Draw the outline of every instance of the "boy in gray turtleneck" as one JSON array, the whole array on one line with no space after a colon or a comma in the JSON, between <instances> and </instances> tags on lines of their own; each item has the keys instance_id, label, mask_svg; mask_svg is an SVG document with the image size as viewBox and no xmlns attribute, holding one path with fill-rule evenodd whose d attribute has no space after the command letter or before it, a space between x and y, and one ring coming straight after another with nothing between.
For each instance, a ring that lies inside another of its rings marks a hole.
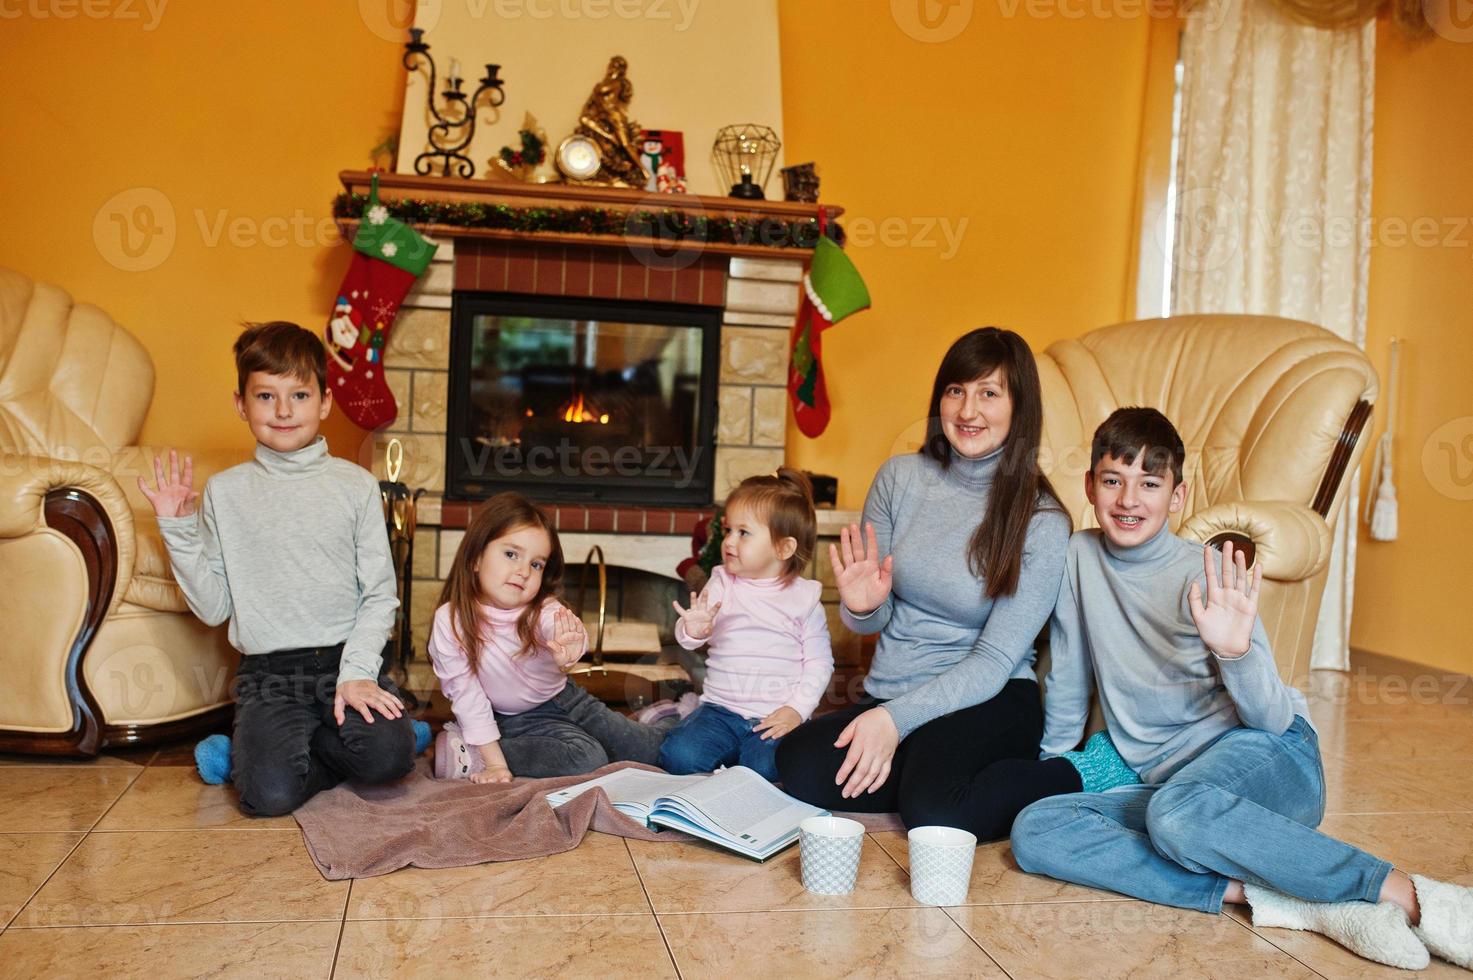
<instances>
[{"instance_id":1,"label":"boy in gray turtleneck","mask_svg":"<svg viewBox=\"0 0 1473 980\"><path fill-rule=\"evenodd\" d=\"M1466 967L1473 966L1473 890L1394 870L1390 864L1316 830L1324 809L1324 781L1317 740L1302 694L1281 682L1257 611L1261 566L1249 573L1242 554L1226 543L1222 555L1175 537L1166 522L1185 505L1184 446L1172 424L1155 409L1132 408L1115 411L1095 433L1086 490L1101 528L1074 533L1050 630L1052 666L1045 698L1044 756L1072 750L1083 734L1091 686L1097 691L1110 735L1124 760L1144 781L1103 792L1067 794L1038 801L1019 814L1012 828L1013 853L1022 869L1174 906L1215 913L1226 903L1251 904L1255 926L1316 930L1369 959L1412 970L1427 967L1429 951Z\"/></svg>"},{"instance_id":2,"label":"boy in gray turtleneck","mask_svg":"<svg viewBox=\"0 0 1473 980\"><path fill-rule=\"evenodd\" d=\"M332 408L323 344L315 335L292 323L274 322L249 327L236 342L237 411L257 440L255 459L212 477L201 495L193 491L191 460L185 457L182 473L171 450L168 473L155 457L156 487L138 483L154 508L177 581L193 613L210 626L229 620L229 641L244 655L237 673L234 740L212 735L195 750L202 777L214 783L233 778L244 813L263 816L289 813L318 791L342 781L381 782L401 778L413 765L415 735L395 687L381 671L381 656L398 603L378 484L373 475L347 460L332 457L317 430Z\"/></svg>"}]
</instances>

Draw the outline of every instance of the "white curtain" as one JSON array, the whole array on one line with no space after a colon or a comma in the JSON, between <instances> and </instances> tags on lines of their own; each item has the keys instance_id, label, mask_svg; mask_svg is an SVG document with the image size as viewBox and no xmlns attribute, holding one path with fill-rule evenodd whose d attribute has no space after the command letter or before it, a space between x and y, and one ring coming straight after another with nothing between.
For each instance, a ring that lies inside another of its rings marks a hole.
<instances>
[{"instance_id":1,"label":"white curtain","mask_svg":"<svg viewBox=\"0 0 1473 980\"><path fill-rule=\"evenodd\" d=\"M1364 348L1370 236L1371 164L1375 24L1332 31L1289 21L1264 0L1211 0L1188 16L1182 40L1183 75L1177 185L1177 233L1173 259L1172 313L1237 312L1284 316L1316 323ZM1312 668L1347 669L1359 492L1357 471L1337 523L1334 548L1311 660Z\"/></svg>"}]
</instances>

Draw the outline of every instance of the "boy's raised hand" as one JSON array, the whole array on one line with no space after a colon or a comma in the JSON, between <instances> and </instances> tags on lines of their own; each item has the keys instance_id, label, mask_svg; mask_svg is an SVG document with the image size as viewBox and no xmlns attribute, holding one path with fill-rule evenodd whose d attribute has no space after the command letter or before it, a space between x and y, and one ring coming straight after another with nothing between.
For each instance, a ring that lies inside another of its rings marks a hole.
<instances>
[{"instance_id":1,"label":"boy's raised hand","mask_svg":"<svg viewBox=\"0 0 1473 980\"><path fill-rule=\"evenodd\" d=\"M1220 579L1211 546L1204 545L1204 564L1207 586L1206 604L1203 604L1200 586L1194 582L1189 591L1190 612L1204 644L1218 656L1230 659L1244 655L1250 650L1262 574L1262 564L1256 565L1252 573L1248 572L1243 553L1229 541L1223 544Z\"/></svg>"},{"instance_id":2,"label":"boy's raised hand","mask_svg":"<svg viewBox=\"0 0 1473 980\"><path fill-rule=\"evenodd\" d=\"M677 601L672 604L689 637L698 640L709 638L714 628L714 621L722 603L709 604L708 596L704 591L698 595L694 592L690 592L690 609L685 609Z\"/></svg>"},{"instance_id":3,"label":"boy's raised hand","mask_svg":"<svg viewBox=\"0 0 1473 980\"><path fill-rule=\"evenodd\" d=\"M181 475L177 451L170 449L168 473L166 474L159 454L154 454L153 463L157 486L152 489L141 475L138 479L139 488L154 509L156 517L184 517L194 514L200 495L192 490L192 458L186 454Z\"/></svg>"},{"instance_id":4,"label":"boy's raised hand","mask_svg":"<svg viewBox=\"0 0 1473 980\"><path fill-rule=\"evenodd\" d=\"M853 613L865 615L882 605L891 593L893 556L879 557L876 535L873 524L865 524L866 535L862 538L858 525L841 528L840 546L830 545L830 557L842 604Z\"/></svg>"},{"instance_id":5,"label":"boy's raised hand","mask_svg":"<svg viewBox=\"0 0 1473 980\"><path fill-rule=\"evenodd\" d=\"M579 660L586 648L587 635L586 628L579 617L565 607L555 611L551 649L554 659L559 667L565 669Z\"/></svg>"}]
</instances>

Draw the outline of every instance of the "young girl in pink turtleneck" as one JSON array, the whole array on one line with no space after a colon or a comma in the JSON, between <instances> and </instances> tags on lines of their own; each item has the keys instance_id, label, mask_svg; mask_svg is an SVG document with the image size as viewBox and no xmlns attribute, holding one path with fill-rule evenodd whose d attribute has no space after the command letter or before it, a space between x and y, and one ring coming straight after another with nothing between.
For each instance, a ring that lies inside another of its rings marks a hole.
<instances>
[{"instance_id":1,"label":"young girl in pink turtleneck","mask_svg":"<svg viewBox=\"0 0 1473 980\"><path fill-rule=\"evenodd\" d=\"M707 671L700 706L669 733L660 749L659 766L677 774L711 771L719 766L744 765L771 780L778 779L774 759L779 740L813 714L833 673L833 660L819 582L798 577L813 557L816 537L816 518L809 480L799 471L781 469L776 476L749 477L727 498L721 567L714 569L709 583L687 610L675 603L680 618L675 630L676 640L688 650L708 645Z\"/></svg>"}]
</instances>

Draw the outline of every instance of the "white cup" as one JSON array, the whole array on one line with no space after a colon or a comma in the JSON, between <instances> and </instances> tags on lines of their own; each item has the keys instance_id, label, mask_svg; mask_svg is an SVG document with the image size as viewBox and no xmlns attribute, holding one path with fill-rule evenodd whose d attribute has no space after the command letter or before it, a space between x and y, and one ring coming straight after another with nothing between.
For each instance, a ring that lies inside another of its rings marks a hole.
<instances>
[{"instance_id":1,"label":"white cup","mask_svg":"<svg viewBox=\"0 0 1473 980\"><path fill-rule=\"evenodd\" d=\"M932 906L959 905L965 901L969 890L971 870L977 844L976 836L960 829L938 826L912 828L908 834L911 893L916 902Z\"/></svg>"},{"instance_id":2,"label":"white cup","mask_svg":"<svg viewBox=\"0 0 1473 980\"><path fill-rule=\"evenodd\" d=\"M802 882L806 890L820 895L845 895L853 892L857 875L865 832L864 825L850 819L827 816L805 818L799 825L800 862Z\"/></svg>"}]
</instances>

